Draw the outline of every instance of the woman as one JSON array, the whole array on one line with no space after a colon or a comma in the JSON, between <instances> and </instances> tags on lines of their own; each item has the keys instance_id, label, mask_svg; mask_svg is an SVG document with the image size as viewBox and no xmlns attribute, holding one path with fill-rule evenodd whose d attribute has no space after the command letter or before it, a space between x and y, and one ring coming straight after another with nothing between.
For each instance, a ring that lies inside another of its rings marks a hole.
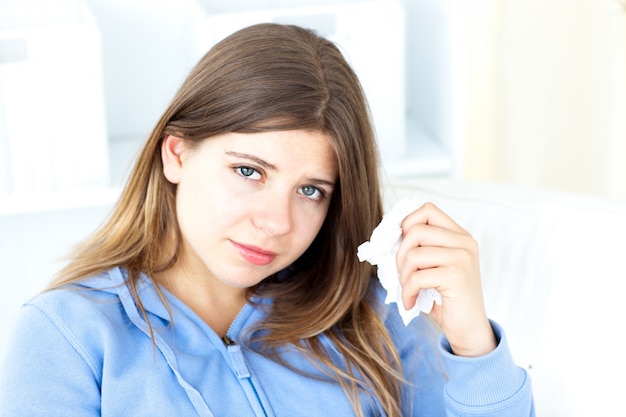
<instances>
[{"instance_id":1,"label":"woman","mask_svg":"<svg viewBox=\"0 0 626 417\"><path fill-rule=\"evenodd\" d=\"M114 212L101 228L78 248L53 285L23 307L2 377L0 415L145 416L207 416L338 415L437 416L452 415L517 416L534 414L528 376L512 362L501 328L487 319L482 299L476 244L468 234L434 206L428 203L405 218L397 260L405 307L411 308L421 287L438 289L443 303L432 310L432 321L422 314L405 327L395 307L384 304L384 292L375 277L375 268L357 260L356 250L382 218L375 141L365 98L355 75L333 43L297 26L262 24L243 29L218 43L195 67L148 138ZM439 328L444 334L437 344Z\"/></svg>"}]
</instances>

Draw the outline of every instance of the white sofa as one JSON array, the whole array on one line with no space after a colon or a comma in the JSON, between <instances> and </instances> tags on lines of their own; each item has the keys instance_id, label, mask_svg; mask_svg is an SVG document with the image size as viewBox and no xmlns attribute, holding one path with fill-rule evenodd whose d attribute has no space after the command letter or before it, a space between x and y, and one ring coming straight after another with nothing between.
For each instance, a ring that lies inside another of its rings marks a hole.
<instances>
[{"instance_id":1,"label":"white sofa","mask_svg":"<svg viewBox=\"0 0 626 417\"><path fill-rule=\"evenodd\" d=\"M528 370L532 379L538 416L550 417L577 417L625 415L621 397L624 393L626 372L626 357L622 351L626 341L626 299L623 290L626 279L626 204L586 195L567 193L544 192L505 185L430 180L426 181L395 181L388 185L385 196L387 206L404 197L418 195L421 200L434 202L473 235L480 245L482 278L488 315L504 326L517 363Z\"/></svg>"},{"instance_id":2,"label":"white sofa","mask_svg":"<svg viewBox=\"0 0 626 417\"><path fill-rule=\"evenodd\" d=\"M471 233L480 244L483 283L489 316L504 326L518 364L528 369L532 378L538 415L545 417L579 417L624 415L620 402L626 374L626 358L621 350L625 345L626 307L622 289L626 274L626 205L584 195L539 192L503 185L431 180L393 181L384 188L387 208L400 198L416 195L423 200L435 203ZM54 261L102 220L110 207L105 204L75 209L8 215L0 215L0 261L4 270L0 286L0 315L9 318L23 301L41 287L59 265ZM5 347L7 335L7 330L0 335L0 355Z\"/></svg>"}]
</instances>

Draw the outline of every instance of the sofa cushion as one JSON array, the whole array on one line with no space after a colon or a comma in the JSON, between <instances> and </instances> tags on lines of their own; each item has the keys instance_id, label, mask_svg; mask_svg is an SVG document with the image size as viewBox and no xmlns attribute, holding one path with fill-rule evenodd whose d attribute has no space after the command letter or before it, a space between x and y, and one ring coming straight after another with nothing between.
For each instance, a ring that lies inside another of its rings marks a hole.
<instances>
[{"instance_id":1,"label":"sofa cushion","mask_svg":"<svg viewBox=\"0 0 626 417\"><path fill-rule=\"evenodd\" d=\"M516 362L528 370L532 378L538 415L571 417L575 416L610 415L621 408L622 383L616 383L626 372L626 357L620 350L625 346L626 304L622 294L622 284L626 279L626 204L588 195L534 190L503 184L491 184L446 180L405 180L386 183L384 195L387 209L398 199L416 195L422 200L433 202L473 235L480 247L481 268L486 307L489 316L505 327Z\"/></svg>"}]
</instances>

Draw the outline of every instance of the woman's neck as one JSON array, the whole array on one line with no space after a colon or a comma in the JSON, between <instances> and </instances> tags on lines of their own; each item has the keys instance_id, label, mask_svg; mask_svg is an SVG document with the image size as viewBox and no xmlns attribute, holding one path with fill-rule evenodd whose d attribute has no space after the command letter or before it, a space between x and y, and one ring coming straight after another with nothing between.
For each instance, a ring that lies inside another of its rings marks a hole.
<instances>
[{"instance_id":1,"label":"woman's neck","mask_svg":"<svg viewBox=\"0 0 626 417\"><path fill-rule=\"evenodd\" d=\"M157 282L184 303L221 337L225 336L235 318L247 301L247 289L228 287L214 278L206 277L196 273L191 273L181 268L175 266L158 274L154 277Z\"/></svg>"}]
</instances>

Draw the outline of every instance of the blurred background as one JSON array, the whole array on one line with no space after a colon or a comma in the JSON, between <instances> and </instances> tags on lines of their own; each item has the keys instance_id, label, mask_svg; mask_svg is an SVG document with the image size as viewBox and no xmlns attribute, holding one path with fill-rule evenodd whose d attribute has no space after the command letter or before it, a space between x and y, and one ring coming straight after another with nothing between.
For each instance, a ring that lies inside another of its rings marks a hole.
<instances>
[{"instance_id":1,"label":"blurred background","mask_svg":"<svg viewBox=\"0 0 626 417\"><path fill-rule=\"evenodd\" d=\"M468 10L469 28L467 130L463 174L470 179L510 182L526 186L590 193L626 201L626 1L620 0L471 0Z\"/></svg>"},{"instance_id":2,"label":"blurred background","mask_svg":"<svg viewBox=\"0 0 626 417\"><path fill-rule=\"evenodd\" d=\"M385 175L394 178L443 178L474 182L502 183L549 191L582 193L626 202L626 0L79 0L0 0L0 263L4 267L0 280L0 313L10 316L20 304L48 281L63 261L60 257L101 222L114 203L137 152L188 71L215 42L240 27L263 21L294 23L313 28L338 44L360 77L368 97L378 136ZM0 353L5 339L0 335Z\"/></svg>"},{"instance_id":3,"label":"blurred background","mask_svg":"<svg viewBox=\"0 0 626 417\"><path fill-rule=\"evenodd\" d=\"M212 44L237 28L262 21L289 22L311 27L338 43L361 77L369 99L387 172L390 176L446 176L470 180L506 182L532 187L590 193L625 200L626 194L626 4L623 0L316 0L267 1L262 0L0 0L0 199L0 213L28 208L33 193L65 192L75 190L109 189L122 183L128 164L187 72Z\"/></svg>"}]
</instances>

